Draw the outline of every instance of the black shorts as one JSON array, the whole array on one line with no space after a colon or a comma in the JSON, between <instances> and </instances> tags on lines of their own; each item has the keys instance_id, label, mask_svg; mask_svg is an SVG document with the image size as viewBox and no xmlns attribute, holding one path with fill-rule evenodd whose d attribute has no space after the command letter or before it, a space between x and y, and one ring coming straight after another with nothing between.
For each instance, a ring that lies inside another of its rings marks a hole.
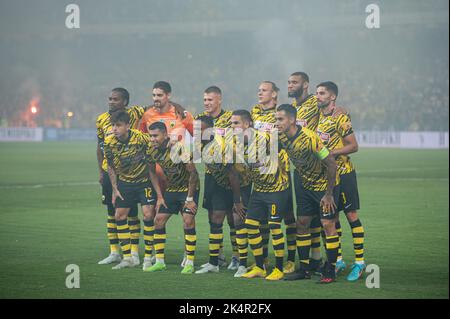
<instances>
[{"instance_id":1,"label":"black shorts","mask_svg":"<svg viewBox=\"0 0 450 319\"><path fill-rule=\"evenodd\" d=\"M338 211L344 211L345 214L351 211L355 211L360 209L359 195L358 191L356 174L355 170L351 172L346 174L340 175L340 195L338 207Z\"/></svg>"},{"instance_id":2,"label":"black shorts","mask_svg":"<svg viewBox=\"0 0 450 319\"><path fill-rule=\"evenodd\" d=\"M148 205L156 205L156 194L150 182L142 183L131 183L125 182L118 180L118 189L124 199L116 198L115 208L131 208L139 202L141 206Z\"/></svg>"},{"instance_id":3,"label":"black shorts","mask_svg":"<svg viewBox=\"0 0 450 319\"><path fill-rule=\"evenodd\" d=\"M287 212L293 212L293 195L292 180L289 172L289 189L288 187L289 195L288 204L289 204Z\"/></svg>"},{"instance_id":4,"label":"black shorts","mask_svg":"<svg viewBox=\"0 0 450 319\"><path fill-rule=\"evenodd\" d=\"M107 172L103 171L103 175L102 192L102 204L107 205L111 204L112 206L112 185L110 180L109 175Z\"/></svg>"},{"instance_id":5,"label":"black shorts","mask_svg":"<svg viewBox=\"0 0 450 319\"><path fill-rule=\"evenodd\" d=\"M233 194L232 189L228 190L216 184L215 192L211 196L211 207L212 211L231 211L233 207ZM241 196L244 206L247 206L249 201L252 186L241 187Z\"/></svg>"},{"instance_id":6,"label":"black shorts","mask_svg":"<svg viewBox=\"0 0 450 319\"><path fill-rule=\"evenodd\" d=\"M169 192L165 191L163 195L165 203L166 203L167 207L161 206L159 210L159 213L170 214L178 214L182 209L185 203L188 194L187 190L186 192ZM199 192L199 191L196 191L193 197L194 197L194 201L198 206ZM184 213L190 213L188 212L181 212Z\"/></svg>"},{"instance_id":7,"label":"black shorts","mask_svg":"<svg viewBox=\"0 0 450 319\"><path fill-rule=\"evenodd\" d=\"M109 205L111 208L111 210L115 210L112 204L112 185L110 180L109 175L106 171L103 171L102 195L102 204L107 205L108 207L108 212L109 210ZM138 213L138 208L136 203L131 209L128 215L130 217L137 217ZM108 213L113 213L113 211L112 211Z\"/></svg>"},{"instance_id":8,"label":"black shorts","mask_svg":"<svg viewBox=\"0 0 450 319\"><path fill-rule=\"evenodd\" d=\"M270 193L268 192L261 192L253 191L250 197L249 203L247 211L247 217L260 221L272 220L275 221L281 221L281 220L289 210L289 195L290 189L288 189L283 191Z\"/></svg>"},{"instance_id":9,"label":"black shorts","mask_svg":"<svg viewBox=\"0 0 450 319\"><path fill-rule=\"evenodd\" d=\"M211 196L211 206L213 212L218 210L225 211L231 211L233 208L233 191L230 189L226 189L218 185L217 186L216 191ZM242 202L246 208L250 199L250 195L252 192L252 184L241 188L241 194Z\"/></svg>"},{"instance_id":10,"label":"black shorts","mask_svg":"<svg viewBox=\"0 0 450 319\"><path fill-rule=\"evenodd\" d=\"M205 173L204 185L203 189L204 189L203 199L203 203L202 205L204 209L211 210L213 209L212 202L212 196L214 193L215 188L217 184L215 180L211 174L209 174Z\"/></svg>"},{"instance_id":11,"label":"black shorts","mask_svg":"<svg viewBox=\"0 0 450 319\"><path fill-rule=\"evenodd\" d=\"M306 189L300 184L297 190L296 187L297 211L297 216L317 216L321 219L331 219L335 218L336 214L328 213L323 212L320 206L320 201L327 191L314 191ZM333 190L333 196L337 206L339 202L339 192L340 188L338 184ZM336 208L335 212L339 211Z\"/></svg>"},{"instance_id":12,"label":"black shorts","mask_svg":"<svg viewBox=\"0 0 450 319\"><path fill-rule=\"evenodd\" d=\"M293 174L294 184L294 190L296 195L297 205L299 204L298 200L299 200L298 196L297 196L300 189L302 189L302 186L301 179L296 169L295 169Z\"/></svg>"}]
</instances>

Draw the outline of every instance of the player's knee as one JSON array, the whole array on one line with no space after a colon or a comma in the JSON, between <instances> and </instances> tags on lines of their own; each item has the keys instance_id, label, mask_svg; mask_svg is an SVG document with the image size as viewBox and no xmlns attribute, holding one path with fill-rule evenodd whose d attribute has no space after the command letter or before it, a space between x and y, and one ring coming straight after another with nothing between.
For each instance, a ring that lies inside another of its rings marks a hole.
<instances>
[{"instance_id":1,"label":"player's knee","mask_svg":"<svg viewBox=\"0 0 450 319\"><path fill-rule=\"evenodd\" d=\"M144 214L143 216L143 220L146 221L150 221L154 220L155 217L154 214L148 213L149 214Z\"/></svg>"},{"instance_id":2,"label":"player's knee","mask_svg":"<svg viewBox=\"0 0 450 319\"><path fill-rule=\"evenodd\" d=\"M192 218L188 217L184 219L184 228L186 229L190 229L195 227L195 220L192 215Z\"/></svg>"},{"instance_id":3,"label":"player's knee","mask_svg":"<svg viewBox=\"0 0 450 319\"><path fill-rule=\"evenodd\" d=\"M335 220L322 219L321 221L324 231L327 236L332 236L337 234L335 224Z\"/></svg>"},{"instance_id":4,"label":"player's knee","mask_svg":"<svg viewBox=\"0 0 450 319\"><path fill-rule=\"evenodd\" d=\"M154 207L151 206L143 210L143 217L144 221L149 221L154 220L156 212Z\"/></svg>"},{"instance_id":5,"label":"player's knee","mask_svg":"<svg viewBox=\"0 0 450 319\"><path fill-rule=\"evenodd\" d=\"M302 234L307 233L309 229L310 225L310 219L308 218L301 217L299 218L298 218L296 223L297 229L297 233Z\"/></svg>"},{"instance_id":6,"label":"player's knee","mask_svg":"<svg viewBox=\"0 0 450 319\"><path fill-rule=\"evenodd\" d=\"M154 217L154 222L155 228L161 228L165 226L165 218L161 215L156 215L155 219Z\"/></svg>"},{"instance_id":7,"label":"player's knee","mask_svg":"<svg viewBox=\"0 0 450 319\"><path fill-rule=\"evenodd\" d=\"M346 214L346 217L349 223L350 221L350 223L354 222L359 219L357 211L351 211Z\"/></svg>"},{"instance_id":8,"label":"player's knee","mask_svg":"<svg viewBox=\"0 0 450 319\"><path fill-rule=\"evenodd\" d=\"M211 223L216 224L222 224L225 218L225 211L216 211L212 214L211 213L210 221L210 225Z\"/></svg>"},{"instance_id":9,"label":"player's knee","mask_svg":"<svg viewBox=\"0 0 450 319\"><path fill-rule=\"evenodd\" d=\"M121 213L123 212L116 211L115 216L116 221L122 221L127 219L127 214Z\"/></svg>"},{"instance_id":10,"label":"player's knee","mask_svg":"<svg viewBox=\"0 0 450 319\"><path fill-rule=\"evenodd\" d=\"M226 213L227 219L227 223L228 221L229 226L234 226L235 222L234 221L234 217L232 211L227 211Z\"/></svg>"}]
</instances>

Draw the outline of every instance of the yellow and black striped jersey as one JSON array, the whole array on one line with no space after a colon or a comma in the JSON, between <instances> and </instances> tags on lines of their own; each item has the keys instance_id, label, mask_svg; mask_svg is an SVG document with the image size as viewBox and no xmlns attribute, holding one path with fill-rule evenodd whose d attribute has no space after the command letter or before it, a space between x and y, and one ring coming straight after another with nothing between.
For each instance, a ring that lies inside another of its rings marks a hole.
<instances>
[{"instance_id":1,"label":"yellow and black striped jersey","mask_svg":"<svg viewBox=\"0 0 450 319\"><path fill-rule=\"evenodd\" d=\"M96 122L97 136L98 142L103 152L104 141L107 137L112 134L111 116L111 112L105 112L98 116ZM125 109L130 116L130 128L134 129L137 128L139 122L146 110L147 109L141 106L133 106L125 108ZM102 164L103 170L107 171L107 162L105 157Z\"/></svg>"},{"instance_id":2,"label":"yellow and black striped jersey","mask_svg":"<svg viewBox=\"0 0 450 319\"><path fill-rule=\"evenodd\" d=\"M233 163L234 156L233 137L230 130L225 138L216 134L212 140L212 141L202 146L203 155L203 159L206 168L215 180L218 185L226 189L231 189L228 174L229 168ZM245 187L251 184L250 177L248 172L244 172L239 175L241 187ZM206 155L209 158L205 158Z\"/></svg>"},{"instance_id":3,"label":"yellow and black striped jersey","mask_svg":"<svg viewBox=\"0 0 450 319\"><path fill-rule=\"evenodd\" d=\"M189 182L190 174L185 165L192 160L192 155L182 142L171 143L168 139L162 147L156 147L150 146L150 161L159 164L168 180L168 184L165 192L187 192L189 188Z\"/></svg>"},{"instance_id":4,"label":"yellow and black striped jersey","mask_svg":"<svg viewBox=\"0 0 450 319\"><path fill-rule=\"evenodd\" d=\"M276 128L276 106L272 108L268 109L263 109L261 104L257 104L251 109L251 114L254 126L254 128L260 131L267 132L273 132ZM290 171L289 160L285 163L287 164L285 168L288 173ZM280 152L284 153L287 152L283 149L280 149ZM287 154L281 154L281 156L287 156Z\"/></svg>"},{"instance_id":5,"label":"yellow and black striped jersey","mask_svg":"<svg viewBox=\"0 0 450 319\"><path fill-rule=\"evenodd\" d=\"M268 132L272 131L276 129L275 125L276 121L276 106L272 108L267 109L263 109L262 104L257 104L252 107L251 112L253 123L254 128L261 131Z\"/></svg>"},{"instance_id":6,"label":"yellow and black striped jersey","mask_svg":"<svg viewBox=\"0 0 450 319\"><path fill-rule=\"evenodd\" d=\"M317 129L317 133L323 142L326 147L330 150L339 149L344 147L343 138L354 133L352 127L351 121L348 115L344 114L339 115L338 117L334 117L330 114L326 115L322 114L320 115L319 124ZM353 171L354 167L348 155L341 155L336 158L338 174L340 175L349 173Z\"/></svg>"},{"instance_id":7,"label":"yellow and black striped jersey","mask_svg":"<svg viewBox=\"0 0 450 319\"><path fill-rule=\"evenodd\" d=\"M298 105L295 99L292 104L297 110L297 125L299 125L315 132L318 124L320 113L318 106L317 96L310 94L307 98Z\"/></svg>"},{"instance_id":8,"label":"yellow and black striped jersey","mask_svg":"<svg viewBox=\"0 0 450 319\"><path fill-rule=\"evenodd\" d=\"M226 128L230 128L231 126L231 121L232 111L226 111L222 109L220 113L214 119L213 117L215 132L215 134L221 136L225 136L226 132ZM201 116L210 116L207 112L203 112L199 114L194 118L197 119ZM205 167L205 174L210 174L208 167Z\"/></svg>"},{"instance_id":9,"label":"yellow and black striped jersey","mask_svg":"<svg viewBox=\"0 0 450 319\"><path fill-rule=\"evenodd\" d=\"M326 165L322 163L322 160L328 156L329 152L316 133L300 126L298 126L298 131L292 138L288 138L285 134L280 134L279 139L280 146L286 150L301 179L303 187L306 189L314 191L322 191L326 190L328 182L327 179L327 170ZM336 174L336 186L339 181L339 174Z\"/></svg>"},{"instance_id":10,"label":"yellow and black striped jersey","mask_svg":"<svg viewBox=\"0 0 450 319\"><path fill-rule=\"evenodd\" d=\"M226 111L222 109L218 116L214 117L213 119L214 123L214 127L219 128L227 128L231 127L231 122L230 120L232 115L232 111ZM197 119L201 116L210 116L207 112L203 112L199 114L194 118ZM224 135L223 133L222 136Z\"/></svg>"},{"instance_id":11,"label":"yellow and black striped jersey","mask_svg":"<svg viewBox=\"0 0 450 319\"><path fill-rule=\"evenodd\" d=\"M109 135L105 138L104 145L104 153L109 165L114 165L115 170L118 180L131 183L140 183L149 181L149 136L137 130L131 129L129 132L129 137L125 142L121 142L115 135Z\"/></svg>"},{"instance_id":12,"label":"yellow and black striped jersey","mask_svg":"<svg viewBox=\"0 0 450 319\"><path fill-rule=\"evenodd\" d=\"M242 141L235 139L236 155L236 163L233 165L240 174L248 173L253 184L253 190L259 192L269 193L284 191L289 187L289 173L284 169L288 160L287 153L278 153L278 145L271 150L270 143L271 134L259 131L251 127L252 137L249 142L241 145ZM276 155L268 154L269 150Z\"/></svg>"}]
</instances>

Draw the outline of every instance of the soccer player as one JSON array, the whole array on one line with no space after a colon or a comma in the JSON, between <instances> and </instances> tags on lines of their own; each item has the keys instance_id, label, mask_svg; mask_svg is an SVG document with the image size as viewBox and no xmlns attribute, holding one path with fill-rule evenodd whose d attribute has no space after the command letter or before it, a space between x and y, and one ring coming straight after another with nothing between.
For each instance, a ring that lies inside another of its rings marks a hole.
<instances>
[{"instance_id":1,"label":"soccer player","mask_svg":"<svg viewBox=\"0 0 450 319\"><path fill-rule=\"evenodd\" d=\"M317 103L317 99L315 95L308 92L309 88L309 76L304 72L295 72L290 75L288 82L288 97L293 98L293 102L292 104L297 110L297 124L310 130L315 131L317 127L319 118L319 111Z\"/></svg>"},{"instance_id":2,"label":"soccer player","mask_svg":"<svg viewBox=\"0 0 450 319\"><path fill-rule=\"evenodd\" d=\"M243 132L244 137L236 139L236 162L232 169L238 173L248 172L253 183L253 187L248 206L245 223L248 235L248 240L257 265L240 277L243 278L253 278L262 277L268 280L281 280L284 276L283 270L284 248L284 236L280 226L283 217L289 209L289 178L285 168L287 157L279 155L278 146L273 149L270 143L274 143L272 134L254 129L250 112L246 110L235 110L231 119L231 124L236 134ZM260 232L260 224L262 220L269 220L269 225L272 236L272 241L276 262L275 267L269 276L264 268L264 261L262 245L262 238ZM235 193L234 186L233 190L235 201L241 197L239 193ZM266 155L268 144L271 149L270 156ZM243 202L239 206L235 208L243 207Z\"/></svg>"},{"instance_id":3,"label":"soccer player","mask_svg":"<svg viewBox=\"0 0 450 319\"><path fill-rule=\"evenodd\" d=\"M195 215L197 212L197 207L199 192L199 180L197 171L193 163L191 154L185 150L184 144L180 142L171 143L165 124L161 122L155 122L148 127L150 138L152 145L151 160L160 165L168 179L167 187L163 194L164 200L164 205L156 207L154 245L156 253L156 263L145 271L151 272L162 271L166 269L165 259L166 225L167 222L173 214L177 214L181 211L184 225L185 251L188 257L181 274L190 274L194 272L194 260L196 245Z\"/></svg>"},{"instance_id":4,"label":"soccer player","mask_svg":"<svg viewBox=\"0 0 450 319\"><path fill-rule=\"evenodd\" d=\"M157 121L162 122L166 125L167 130L172 141L184 140L186 131L192 136L193 132L193 116L180 105L170 100L172 89L170 83L163 81L154 82L152 93L153 104L143 115L140 125L140 130L143 132L148 133L148 127L153 123ZM156 172L162 191L164 191L167 185L167 178L164 174L160 166L156 163ZM153 241L154 229L153 221L151 221L148 226L144 226L144 240L148 240ZM153 257L150 259L153 264L155 259L151 252L146 252L146 257ZM185 259L182 264L184 265Z\"/></svg>"},{"instance_id":5,"label":"soccer player","mask_svg":"<svg viewBox=\"0 0 450 319\"><path fill-rule=\"evenodd\" d=\"M299 71L292 73L288 79L288 97L293 98L293 102L292 104L297 110L297 124L310 130L316 132L320 114L317 97L313 94L309 94L309 77L307 73ZM318 218L313 218L311 225L311 238L312 242L311 249L311 255L310 268L312 272L319 272L321 265L320 239L322 226ZM335 107L333 113L333 117L337 117L341 114L346 114L347 112L343 107ZM295 169L294 172L294 188L301 188L301 180ZM339 227L338 232L341 231Z\"/></svg>"},{"instance_id":6,"label":"soccer player","mask_svg":"<svg viewBox=\"0 0 450 319\"><path fill-rule=\"evenodd\" d=\"M102 187L102 202L107 208L108 217L107 224L107 231L110 247L110 255L98 262L98 264L109 264L121 261L118 244L117 227L115 217L115 210L112 201L112 187L107 170L107 163L103 150L105 138L113 134L111 120L111 116L118 111L126 111L130 116L130 127L135 128L145 111L145 107L137 106L127 107L129 103L130 97L129 92L123 88L114 88L109 97L109 111L98 116L96 123L98 144L97 142L97 157L99 172L99 182ZM128 218L128 222L131 233L131 248L132 256L135 264L140 264L139 254L140 221L138 217L138 209L136 204L131 209Z\"/></svg>"},{"instance_id":7,"label":"soccer player","mask_svg":"<svg viewBox=\"0 0 450 319\"><path fill-rule=\"evenodd\" d=\"M266 132L271 132L276 129L275 125L276 121L276 108L279 89L276 84L270 81L263 81L258 88L258 103L252 108L251 113L253 122L256 129ZM290 273L294 272L295 268L296 240L296 226L295 217L293 213L293 207L292 205L284 218L284 222L286 226L286 234L288 253L287 262L284 266L284 273ZM266 261L268 256L269 228L267 221L262 221L261 224L260 229L263 242L263 253L265 260L265 267L267 267ZM289 161L287 161L286 170L290 181L290 172ZM281 149L282 156L287 156L286 151ZM292 203L292 199L291 197L288 203ZM289 192L292 198L292 190Z\"/></svg>"},{"instance_id":8,"label":"soccer player","mask_svg":"<svg viewBox=\"0 0 450 319\"><path fill-rule=\"evenodd\" d=\"M213 248L216 242L219 242L220 247L218 255L220 268L226 266L225 256L223 252L223 225L220 221L221 211L226 211L227 221L230 228L230 238L232 246L233 255L230 263L227 268L231 270L236 270L239 265L238 248L236 240L236 230L233 222L232 203L225 203L222 195L227 192L223 187L219 186L209 170L206 166L205 172L203 206L208 212L208 216L210 224L210 234L216 234L210 237L210 251L210 255L215 255L216 251ZM222 92L218 86L210 86L204 92L203 98L205 111L199 114L196 118L205 115L213 118L215 130L215 135L224 136L226 128L230 128L230 119L233 112L222 109ZM201 266L205 267L214 268L207 263ZM217 239L211 237L218 237Z\"/></svg>"},{"instance_id":9,"label":"soccer player","mask_svg":"<svg viewBox=\"0 0 450 319\"><path fill-rule=\"evenodd\" d=\"M278 130L282 133L279 137L279 145L286 150L301 179L301 187L295 189L297 202L297 248L300 261L300 266L298 272L287 275L286 280L310 279L309 256L311 241L310 224L314 216L319 216L326 235L326 250L328 261L320 281L322 283L330 283L335 281L335 267L337 259L339 240L335 226L336 210L339 197L338 176L336 172L336 162L315 132L296 124L297 110L292 105L285 104L278 106L276 115Z\"/></svg>"},{"instance_id":10,"label":"soccer player","mask_svg":"<svg viewBox=\"0 0 450 319\"><path fill-rule=\"evenodd\" d=\"M338 175L340 175L340 188L341 194L338 207L338 211L344 211L347 219L352 230L353 243L355 255L355 262L352 266L351 270L347 277L348 281L355 281L361 277L365 268L364 255L364 230L358 215L357 211L360 207L359 202L359 196L355 168L348 155L358 151L358 145L349 116L342 114L337 118L332 116L338 94L338 86L334 83L329 81L318 84L316 88L316 94L319 108L321 113L317 130L318 135L329 150L331 155L336 158ZM339 253L336 268L337 273L344 270L346 266L341 253ZM338 214L336 224L340 220ZM339 226L336 226L339 234Z\"/></svg>"},{"instance_id":11,"label":"soccer player","mask_svg":"<svg viewBox=\"0 0 450 319\"><path fill-rule=\"evenodd\" d=\"M187 111L184 112L184 118L174 105L178 105L170 100L172 89L170 83L163 81L158 81L153 86L152 96L153 100L153 106L148 109L144 114L141 121L140 128L142 132L148 133L148 126L157 121L165 123L170 138L175 141L183 140L187 130L192 137L193 133L193 116Z\"/></svg>"},{"instance_id":12,"label":"soccer player","mask_svg":"<svg viewBox=\"0 0 450 319\"><path fill-rule=\"evenodd\" d=\"M157 179L156 175L149 170L149 140L148 136L138 131L130 128L130 115L125 111L121 110L114 113L111 117L111 121L113 134L108 136L105 140L104 147L105 156L108 163L108 172L111 182L113 191L112 198L112 202L115 207L115 218L117 225L117 231L124 258L119 264L113 267L113 269L121 269L138 265L131 256L131 249L130 244L131 234L127 219L130 209L139 202L142 208L144 221L153 220L155 213L155 191L159 202L161 202L162 196ZM146 251L150 248L146 246Z\"/></svg>"},{"instance_id":13,"label":"soccer player","mask_svg":"<svg viewBox=\"0 0 450 319\"><path fill-rule=\"evenodd\" d=\"M218 259L219 255L220 244L223 240L223 236L222 227L227 211L233 209L233 191L232 193L229 177L229 172L233 160L232 135L224 136L215 134L208 139L202 139L201 144L203 159L206 168L214 179L217 186L224 190L221 192L217 192L214 196L213 201L214 209L211 216L212 220L210 221L211 229L209 237L209 262L203 267L195 272L197 274L202 274L210 272L219 272L219 263ZM239 256L239 265L234 277L238 277L247 271L247 248L246 233L243 215L237 213L233 215L236 230ZM247 205L251 190L251 183L248 174L243 174L238 177L237 182L241 190L242 202ZM197 118L201 123L202 136L208 128L214 134L214 126L213 118L208 116L202 115Z\"/></svg>"}]
</instances>

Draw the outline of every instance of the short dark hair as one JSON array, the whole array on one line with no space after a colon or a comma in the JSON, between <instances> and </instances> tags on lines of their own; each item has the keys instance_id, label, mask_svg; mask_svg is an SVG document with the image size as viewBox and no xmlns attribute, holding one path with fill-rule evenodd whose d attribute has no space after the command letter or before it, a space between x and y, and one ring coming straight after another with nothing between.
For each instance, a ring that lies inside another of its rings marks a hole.
<instances>
[{"instance_id":1,"label":"short dark hair","mask_svg":"<svg viewBox=\"0 0 450 319\"><path fill-rule=\"evenodd\" d=\"M168 82L162 81L158 81L153 85L153 89L160 89L162 90L167 94L171 93L171 86Z\"/></svg>"},{"instance_id":2,"label":"short dark hair","mask_svg":"<svg viewBox=\"0 0 450 319\"><path fill-rule=\"evenodd\" d=\"M212 117L205 115L201 115L197 117L197 120L199 120L203 123L206 124L207 127L214 127L214 119Z\"/></svg>"},{"instance_id":3,"label":"short dark hair","mask_svg":"<svg viewBox=\"0 0 450 319\"><path fill-rule=\"evenodd\" d=\"M242 121L246 121L252 124L252 118L250 112L247 110L242 109L238 109L233 111L232 115L239 116L244 120Z\"/></svg>"},{"instance_id":4,"label":"short dark hair","mask_svg":"<svg viewBox=\"0 0 450 319\"><path fill-rule=\"evenodd\" d=\"M304 72L302 72L298 71L300 72L295 72L290 75L293 76L298 76L302 77L305 81L309 83L309 76Z\"/></svg>"},{"instance_id":5,"label":"short dark hair","mask_svg":"<svg viewBox=\"0 0 450 319\"><path fill-rule=\"evenodd\" d=\"M112 92L117 92L121 95L123 99L127 101L125 105L127 106L129 104L130 96L129 92L124 88L120 87L112 89Z\"/></svg>"},{"instance_id":6,"label":"short dark hair","mask_svg":"<svg viewBox=\"0 0 450 319\"><path fill-rule=\"evenodd\" d=\"M121 122L127 124L131 123L130 122L130 116L127 111L122 110L118 110L120 111L113 112L111 116L111 123L113 124Z\"/></svg>"},{"instance_id":7,"label":"short dark hair","mask_svg":"<svg viewBox=\"0 0 450 319\"><path fill-rule=\"evenodd\" d=\"M222 92L220 88L216 86L211 86L206 89L205 89L204 93L208 94L211 93L215 93L219 95L222 95Z\"/></svg>"},{"instance_id":8,"label":"short dark hair","mask_svg":"<svg viewBox=\"0 0 450 319\"><path fill-rule=\"evenodd\" d=\"M281 105L277 107L277 111L285 111L285 112L288 116L292 118L296 118L297 114L297 109L293 106L290 104L281 104Z\"/></svg>"},{"instance_id":9,"label":"short dark hair","mask_svg":"<svg viewBox=\"0 0 450 319\"><path fill-rule=\"evenodd\" d=\"M167 133L167 129L166 125L162 122L156 121L158 122L154 122L148 127L148 131L153 130L159 130L164 133Z\"/></svg>"},{"instance_id":10,"label":"short dark hair","mask_svg":"<svg viewBox=\"0 0 450 319\"><path fill-rule=\"evenodd\" d=\"M338 87L334 82L330 81L324 81L326 82L319 83L316 87L316 88L320 87L324 87L328 90L327 91L334 93L337 98L338 94Z\"/></svg>"}]
</instances>

